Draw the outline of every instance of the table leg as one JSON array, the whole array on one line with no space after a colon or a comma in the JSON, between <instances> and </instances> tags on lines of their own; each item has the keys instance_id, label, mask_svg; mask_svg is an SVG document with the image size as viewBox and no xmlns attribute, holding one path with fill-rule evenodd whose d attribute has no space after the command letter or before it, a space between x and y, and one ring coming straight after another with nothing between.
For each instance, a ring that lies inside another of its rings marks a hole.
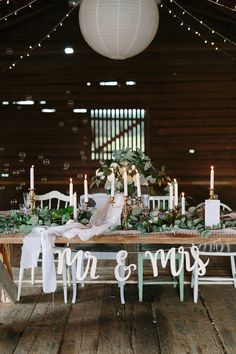
<instances>
[{"instance_id":1,"label":"table leg","mask_svg":"<svg viewBox=\"0 0 236 354\"><path fill-rule=\"evenodd\" d=\"M16 285L13 280L12 274L12 270L10 260L10 253L9 246L7 245L0 245L0 285L3 290L2 291L2 301L5 302L16 302L17 289Z\"/></svg>"}]
</instances>

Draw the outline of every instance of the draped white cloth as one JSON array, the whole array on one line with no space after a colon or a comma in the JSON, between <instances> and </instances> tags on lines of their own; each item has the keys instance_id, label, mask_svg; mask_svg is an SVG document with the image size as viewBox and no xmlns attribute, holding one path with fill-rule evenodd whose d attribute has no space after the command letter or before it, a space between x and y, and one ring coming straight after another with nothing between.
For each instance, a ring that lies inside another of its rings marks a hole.
<instances>
[{"instance_id":1,"label":"draped white cloth","mask_svg":"<svg viewBox=\"0 0 236 354\"><path fill-rule=\"evenodd\" d=\"M56 289L56 273L54 261L53 248L56 235L57 236L62 236L70 239L78 236L81 240L85 241L94 236L96 236L108 230L109 227L119 225L120 221L123 204L123 195L116 195L114 203L105 202L100 208L96 210L91 219L90 224L86 225L81 224L72 220L69 220L66 225L49 227L34 227L30 234L27 235L24 239L22 250L20 266L25 269L37 267L40 252L42 252L42 264L43 286L43 291L46 293L54 292Z\"/></svg>"}]
</instances>

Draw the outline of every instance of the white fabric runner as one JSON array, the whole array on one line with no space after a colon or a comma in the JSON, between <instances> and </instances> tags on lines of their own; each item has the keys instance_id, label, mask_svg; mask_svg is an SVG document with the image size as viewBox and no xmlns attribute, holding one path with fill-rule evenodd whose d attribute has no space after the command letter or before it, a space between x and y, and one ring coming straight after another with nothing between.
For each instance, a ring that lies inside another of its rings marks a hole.
<instances>
[{"instance_id":1,"label":"white fabric runner","mask_svg":"<svg viewBox=\"0 0 236 354\"><path fill-rule=\"evenodd\" d=\"M54 261L53 248L56 235L57 236L62 236L69 239L78 236L81 240L85 241L94 236L96 236L108 230L109 227L119 225L123 204L123 195L116 195L114 204L112 204L107 201L98 209L95 212L91 218L89 225L84 225L69 219L66 225L49 227L36 227L24 238L22 250L20 266L25 269L28 268L33 268L37 267L38 260L40 252L42 251L42 264L43 286L43 291L46 293L54 292L56 289L56 273Z\"/></svg>"}]
</instances>

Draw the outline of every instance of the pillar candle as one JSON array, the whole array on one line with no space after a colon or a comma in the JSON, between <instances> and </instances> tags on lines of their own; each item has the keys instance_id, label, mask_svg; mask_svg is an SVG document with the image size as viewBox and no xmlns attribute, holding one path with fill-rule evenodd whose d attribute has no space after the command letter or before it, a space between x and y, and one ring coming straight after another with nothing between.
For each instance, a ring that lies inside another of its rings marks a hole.
<instances>
[{"instance_id":1,"label":"pillar candle","mask_svg":"<svg viewBox=\"0 0 236 354\"><path fill-rule=\"evenodd\" d=\"M72 178L70 178L69 188L69 192L70 206L73 206L73 185Z\"/></svg>"},{"instance_id":2,"label":"pillar candle","mask_svg":"<svg viewBox=\"0 0 236 354\"><path fill-rule=\"evenodd\" d=\"M114 197L115 195L115 177L114 170L112 167L111 180L111 197Z\"/></svg>"},{"instance_id":3,"label":"pillar candle","mask_svg":"<svg viewBox=\"0 0 236 354\"><path fill-rule=\"evenodd\" d=\"M178 184L175 178L174 181L174 206L177 207L178 205Z\"/></svg>"},{"instance_id":4,"label":"pillar candle","mask_svg":"<svg viewBox=\"0 0 236 354\"><path fill-rule=\"evenodd\" d=\"M88 187L87 174L85 174L84 181L84 202L87 203L88 203Z\"/></svg>"},{"instance_id":5,"label":"pillar candle","mask_svg":"<svg viewBox=\"0 0 236 354\"><path fill-rule=\"evenodd\" d=\"M33 190L34 188L34 165L32 165L30 169L30 189Z\"/></svg>"},{"instance_id":6,"label":"pillar candle","mask_svg":"<svg viewBox=\"0 0 236 354\"><path fill-rule=\"evenodd\" d=\"M140 179L140 175L138 171L136 169L136 176L135 174L136 181L137 193L137 197L140 198L141 196L141 188Z\"/></svg>"},{"instance_id":7,"label":"pillar candle","mask_svg":"<svg viewBox=\"0 0 236 354\"><path fill-rule=\"evenodd\" d=\"M214 189L214 168L215 167L211 166L210 175L210 189Z\"/></svg>"},{"instance_id":8,"label":"pillar candle","mask_svg":"<svg viewBox=\"0 0 236 354\"><path fill-rule=\"evenodd\" d=\"M173 187L171 183L168 183L169 187L169 210L172 210L173 208Z\"/></svg>"},{"instance_id":9,"label":"pillar candle","mask_svg":"<svg viewBox=\"0 0 236 354\"><path fill-rule=\"evenodd\" d=\"M185 215L185 199L184 194L182 191L181 198L181 215Z\"/></svg>"},{"instance_id":10,"label":"pillar candle","mask_svg":"<svg viewBox=\"0 0 236 354\"><path fill-rule=\"evenodd\" d=\"M73 195L73 217L76 221L77 219L77 215L78 211L77 204L77 194L76 191Z\"/></svg>"},{"instance_id":11,"label":"pillar candle","mask_svg":"<svg viewBox=\"0 0 236 354\"><path fill-rule=\"evenodd\" d=\"M123 178L124 188L124 195L125 197L128 196L128 181L126 168L124 168Z\"/></svg>"}]
</instances>

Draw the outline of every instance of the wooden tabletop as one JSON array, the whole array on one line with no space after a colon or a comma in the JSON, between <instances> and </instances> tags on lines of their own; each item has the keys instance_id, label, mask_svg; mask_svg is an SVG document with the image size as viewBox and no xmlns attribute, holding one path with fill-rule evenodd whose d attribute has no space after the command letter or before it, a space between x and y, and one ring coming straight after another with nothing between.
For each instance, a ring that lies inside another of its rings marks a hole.
<instances>
[{"instance_id":1,"label":"wooden tabletop","mask_svg":"<svg viewBox=\"0 0 236 354\"><path fill-rule=\"evenodd\" d=\"M181 244L185 245L194 243L197 244L212 243L217 242L221 243L236 244L236 235L224 234L217 233L210 236L206 238L196 233L159 233L141 234L137 232L127 231L119 231L119 233L113 233L96 236L86 241L82 241L79 236L69 239L59 236L56 237L56 243L61 244L68 243L72 244L79 243L115 243L136 244L140 243L165 244ZM0 244L22 244L23 240L26 235L22 233L16 233L14 234L0 234Z\"/></svg>"}]
</instances>

